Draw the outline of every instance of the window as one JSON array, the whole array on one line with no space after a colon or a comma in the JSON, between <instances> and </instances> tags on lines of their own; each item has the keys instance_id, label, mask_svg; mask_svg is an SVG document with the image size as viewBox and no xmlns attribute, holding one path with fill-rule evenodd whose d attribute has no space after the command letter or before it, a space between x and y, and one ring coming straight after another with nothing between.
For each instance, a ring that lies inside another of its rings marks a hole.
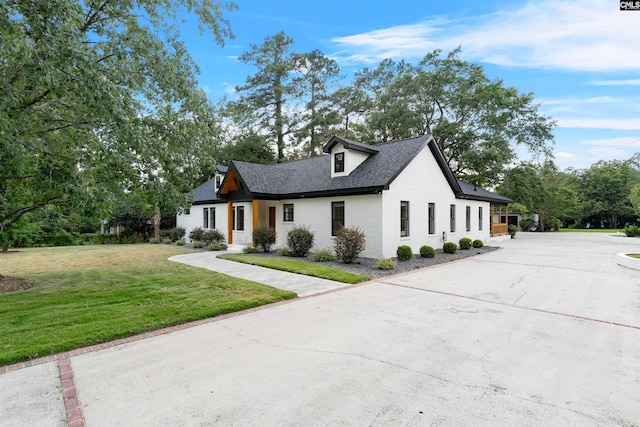
<instances>
[{"instance_id":1,"label":"window","mask_svg":"<svg viewBox=\"0 0 640 427\"><path fill-rule=\"evenodd\" d=\"M339 229L344 227L344 202L332 202L331 207L332 205L332 226L331 230L332 236L336 236Z\"/></svg>"},{"instance_id":2,"label":"window","mask_svg":"<svg viewBox=\"0 0 640 427\"><path fill-rule=\"evenodd\" d=\"M481 207L480 206L478 212L479 218L479 230L483 230L483 208Z\"/></svg>"},{"instance_id":3,"label":"window","mask_svg":"<svg viewBox=\"0 0 640 427\"><path fill-rule=\"evenodd\" d=\"M337 173L344 172L344 154L345 153L341 152L339 153L335 153L334 158L334 172Z\"/></svg>"},{"instance_id":4,"label":"window","mask_svg":"<svg viewBox=\"0 0 640 427\"><path fill-rule=\"evenodd\" d=\"M190 208L184 208L183 213L183 215L190 215Z\"/></svg>"},{"instance_id":5,"label":"window","mask_svg":"<svg viewBox=\"0 0 640 427\"><path fill-rule=\"evenodd\" d=\"M236 222L237 230L242 231L244 230L244 206L238 206L236 210L237 217Z\"/></svg>"},{"instance_id":6,"label":"window","mask_svg":"<svg viewBox=\"0 0 640 427\"><path fill-rule=\"evenodd\" d=\"M433 203L429 203L428 206L428 234L435 234L435 204Z\"/></svg>"},{"instance_id":7,"label":"window","mask_svg":"<svg viewBox=\"0 0 640 427\"><path fill-rule=\"evenodd\" d=\"M284 204L283 207L283 221L287 222L291 222L294 221L294 205L292 204Z\"/></svg>"},{"instance_id":8,"label":"window","mask_svg":"<svg viewBox=\"0 0 640 427\"><path fill-rule=\"evenodd\" d=\"M203 208L203 227L204 229L208 229L209 227L209 209L207 208Z\"/></svg>"},{"instance_id":9,"label":"window","mask_svg":"<svg viewBox=\"0 0 640 427\"><path fill-rule=\"evenodd\" d=\"M222 176L220 175L216 175L215 178L215 187L217 191L220 187Z\"/></svg>"},{"instance_id":10,"label":"window","mask_svg":"<svg viewBox=\"0 0 640 427\"><path fill-rule=\"evenodd\" d=\"M213 208L209 208L209 228L214 229L216 228L215 215L215 207L211 207Z\"/></svg>"},{"instance_id":11,"label":"window","mask_svg":"<svg viewBox=\"0 0 640 427\"><path fill-rule=\"evenodd\" d=\"M236 208L234 205L232 208L232 230L236 230Z\"/></svg>"},{"instance_id":12,"label":"window","mask_svg":"<svg viewBox=\"0 0 640 427\"><path fill-rule=\"evenodd\" d=\"M455 225L456 219L456 206L457 205L454 204L450 205L450 232L455 232L456 228L456 223Z\"/></svg>"},{"instance_id":13,"label":"window","mask_svg":"<svg viewBox=\"0 0 640 427\"><path fill-rule=\"evenodd\" d=\"M409 236L409 201L400 201L400 233L401 237L405 237Z\"/></svg>"},{"instance_id":14,"label":"window","mask_svg":"<svg viewBox=\"0 0 640 427\"><path fill-rule=\"evenodd\" d=\"M467 232L471 231L471 208L470 206L466 206L466 230Z\"/></svg>"}]
</instances>

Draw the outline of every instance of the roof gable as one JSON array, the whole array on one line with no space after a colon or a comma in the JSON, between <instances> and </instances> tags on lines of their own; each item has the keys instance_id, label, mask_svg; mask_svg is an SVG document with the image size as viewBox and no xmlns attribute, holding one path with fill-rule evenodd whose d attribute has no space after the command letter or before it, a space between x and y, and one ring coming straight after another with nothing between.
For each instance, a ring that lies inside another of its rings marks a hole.
<instances>
[{"instance_id":1,"label":"roof gable","mask_svg":"<svg viewBox=\"0 0 640 427\"><path fill-rule=\"evenodd\" d=\"M345 138L337 136L333 136L323 147L323 153L330 153L332 149L336 144L340 143L347 149L351 150L358 151L369 154L374 154L380 151L373 146L365 144Z\"/></svg>"}]
</instances>

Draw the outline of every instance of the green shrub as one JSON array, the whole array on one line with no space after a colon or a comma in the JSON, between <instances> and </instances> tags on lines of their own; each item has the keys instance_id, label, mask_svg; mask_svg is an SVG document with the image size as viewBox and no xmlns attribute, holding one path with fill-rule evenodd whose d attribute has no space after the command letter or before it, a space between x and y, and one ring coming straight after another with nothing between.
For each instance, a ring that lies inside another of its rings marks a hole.
<instances>
[{"instance_id":1,"label":"green shrub","mask_svg":"<svg viewBox=\"0 0 640 427\"><path fill-rule=\"evenodd\" d=\"M148 239L148 243L153 244L157 244L161 242L157 240L156 239L152 237Z\"/></svg>"},{"instance_id":2,"label":"green shrub","mask_svg":"<svg viewBox=\"0 0 640 427\"><path fill-rule=\"evenodd\" d=\"M469 238L464 237L459 240L459 248L462 250L466 250L471 248L472 244L472 240Z\"/></svg>"},{"instance_id":3,"label":"green shrub","mask_svg":"<svg viewBox=\"0 0 640 427\"><path fill-rule=\"evenodd\" d=\"M508 232L512 239L514 239L518 231L518 227L512 224L508 225Z\"/></svg>"},{"instance_id":4,"label":"green shrub","mask_svg":"<svg viewBox=\"0 0 640 427\"><path fill-rule=\"evenodd\" d=\"M404 261L409 260L413 258L413 255L411 247L406 245L405 245L398 246L396 253L398 261Z\"/></svg>"},{"instance_id":5,"label":"green shrub","mask_svg":"<svg viewBox=\"0 0 640 427\"><path fill-rule=\"evenodd\" d=\"M550 231L559 231L559 229L563 227L562 221L555 217L550 217L545 220L545 229L546 229Z\"/></svg>"},{"instance_id":6,"label":"green shrub","mask_svg":"<svg viewBox=\"0 0 640 427\"><path fill-rule=\"evenodd\" d=\"M640 237L640 227L633 225L632 225L625 227L623 230L624 234L628 237Z\"/></svg>"},{"instance_id":7,"label":"green shrub","mask_svg":"<svg viewBox=\"0 0 640 427\"><path fill-rule=\"evenodd\" d=\"M421 247L419 251L421 256L425 258L431 258L435 257L436 253L435 249L433 247L426 245L425 245Z\"/></svg>"},{"instance_id":8,"label":"green shrub","mask_svg":"<svg viewBox=\"0 0 640 427\"><path fill-rule=\"evenodd\" d=\"M201 240L206 245L208 245L213 242L224 242L226 239L224 234L220 231L216 229L212 229L214 230L208 230L203 232Z\"/></svg>"},{"instance_id":9,"label":"green shrub","mask_svg":"<svg viewBox=\"0 0 640 427\"><path fill-rule=\"evenodd\" d=\"M174 242L176 242L184 238L186 231L186 229L181 227L176 227L169 230L169 238Z\"/></svg>"},{"instance_id":10,"label":"green shrub","mask_svg":"<svg viewBox=\"0 0 640 427\"><path fill-rule=\"evenodd\" d=\"M482 248L484 245L482 241L482 240L477 239L472 242L473 249L474 248Z\"/></svg>"},{"instance_id":11,"label":"green shrub","mask_svg":"<svg viewBox=\"0 0 640 427\"><path fill-rule=\"evenodd\" d=\"M193 229L192 229L190 233L189 234L189 239L192 241L202 241L202 236L204 232L204 231L201 227L197 227Z\"/></svg>"},{"instance_id":12,"label":"green shrub","mask_svg":"<svg viewBox=\"0 0 640 427\"><path fill-rule=\"evenodd\" d=\"M397 264L397 262L389 258L384 258L376 261L373 267L374 269L383 270L391 270L395 268Z\"/></svg>"},{"instance_id":13,"label":"green shrub","mask_svg":"<svg viewBox=\"0 0 640 427\"><path fill-rule=\"evenodd\" d=\"M213 241L215 242L211 242L208 246L209 251L224 251L228 248L227 244L221 241Z\"/></svg>"},{"instance_id":14,"label":"green shrub","mask_svg":"<svg viewBox=\"0 0 640 427\"><path fill-rule=\"evenodd\" d=\"M271 248L271 245L275 243L276 237L275 231L265 226L257 227L253 232L253 239L256 246L261 248L265 252L269 252Z\"/></svg>"},{"instance_id":15,"label":"green shrub","mask_svg":"<svg viewBox=\"0 0 640 427\"><path fill-rule=\"evenodd\" d=\"M193 248L202 248L204 247L204 243L201 241L195 240L197 241L193 241L193 245L192 243Z\"/></svg>"},{"instance_id":16,"label":"green shrub","mask_svg":"<svg viewBox=\"0 0 640 427\"><path fill-rule=\"evenodd\" d=\"M339 229L335 239L334 248L337 258L346 264L353 264L357 258L364 249L366 244L364 232L359 227L347 228L343 227Z\"/></svg>"},{"instance_id":17,"label":"green shrub","mask_svg":"<svg viewBox=\"0 0 640 427\"><path fill-rule=\"evenodd\" d=\"M535 224L535 220L532 218L525 218L520 220L520 224L519 224L522 231L529 231L533 228Z\"/></svg>"},{"instance_id":18,"label":"green shrub","mask_svg":"<svg viewBox=\"0 0 640 427\"><path fill-rule=\"evenodd\" d=\"M177 244L175 245L181 246L185 245L185 241L184 239L180 239L175 242Z\"/></svg>"},{"instance_id":19,"label":"green shrub","mask_svg":"<svg viewBox=\"0 0 640 427\"><path fill-rule=\"evenodd\" d=\"M290 255L296 257L305 257L309 251L313 247L314 239L314 233L304 226L298 226L289 231L287 235L287 242Z\"/></svg>"},{"instance_id":20,"label":"green shrub","mask_svg":"<svg viewBox=\"0 0 640 427\"><path fill-rule=\"evenodd\" d=\"M453 242L445 242L443 246L443 250L445 253L454 254L456 253L457 249L457 245Z\"/></svg>"},{"instance_id":21,"label":"green shrub","mask_svg":"<svg viewBox=\"0 0 640 427\"><path fill-rule=\"evenodd\" d=\"M288 248L280 248L276 251L276 255L278 256L282 256L285 257L290 255L290 252Z\"/></svg>"},{"instance_id":22,"label":"green shrub","mask_svg":"<svg viewBox=\"0 0 640 427\"><path fill-rule=\"evenodd\" d=\"M247 246L242 249L242 252L248 254L257 253L258 251L258 249L252 246Z\"/></svg>"},{"instance_id":23,"label":"green shrub","mask_svg":"<svg viewBox=\"0 0 640 427\"><path fill-rule=\"evenodd\" d=\"M331 250L329 249L322 249L316 251L310 256L310 260L316 262L330 262L335 260L335 258Z\"/></svg>"},{"instance_id":24,"label":"green shrub","mask_svg":"<svg viewBox=\"0 0 640 427\"><path fill-rule=\"evenodd\" d=\"M163 244L171 244L173 243L170 238L164 238L162 241Z\"/></svg>"}]
</instances>

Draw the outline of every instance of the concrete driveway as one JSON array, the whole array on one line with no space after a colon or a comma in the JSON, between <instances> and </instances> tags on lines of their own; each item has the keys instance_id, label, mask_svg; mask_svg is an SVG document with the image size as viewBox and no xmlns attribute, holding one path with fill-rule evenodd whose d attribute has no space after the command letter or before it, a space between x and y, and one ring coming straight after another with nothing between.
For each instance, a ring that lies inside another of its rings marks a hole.
<instances>
[{"instance_id":1,"label":"concrete driveway","mask_svg":"<svg viewBox=\"0 0 640 427\"><path fill-rule=\"evenodd\" d=\"M617 252L640 252L640 247L626 239L602 234L519 234L515 240L502 242L503 250L279 305L195 327L70 358L78 398L87 426L324 425L427 425L640 426L640 272L616 265ZM19 384L48 405L49 411L13 401L13 410L32 410L31 414L56 414L60 407L51 388L53 369L43 366L0 374L0 416L7 414L8 387ZM51 418L30 416L28 425L55 425ZM41 397L44 389L52 396Z\"/></svg>"}]
</instances>

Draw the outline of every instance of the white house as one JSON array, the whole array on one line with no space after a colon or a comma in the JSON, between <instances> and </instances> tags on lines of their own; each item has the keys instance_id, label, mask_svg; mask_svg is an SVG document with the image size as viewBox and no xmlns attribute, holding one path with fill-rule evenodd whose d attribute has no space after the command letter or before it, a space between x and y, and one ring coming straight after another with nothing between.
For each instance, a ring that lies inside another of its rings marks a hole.
<instances>
[{"instance_id":1,"label":"white house","mask_svg":"<svg viewBox=\"0 0 640 427\"><path fill-rule=\"evenodd\" d=\"M177 216L177 226L187 228L187 234L192 228L218 229L226 233L229 243L252 245L252 231L259 226L268 226L276 231L276 245L286 246L287 232L296 226L306 225L315 233L315 249L331 248L337 231L341 226L360 227L366 235L366 248L362 256L377 258L395 256L398 245L409 245L416 254L423 244L438 248L446 241L456 242L463 237L487 241L491 236L507 234L507 207L512 200L474 185L455 178L432 135L418 137L372 146L335 136L323 148L324 156L271 165L233 161L228 168L220 167L216 176L194 190L194 202L190 209Z\"/></svg>"}]
</instances>

